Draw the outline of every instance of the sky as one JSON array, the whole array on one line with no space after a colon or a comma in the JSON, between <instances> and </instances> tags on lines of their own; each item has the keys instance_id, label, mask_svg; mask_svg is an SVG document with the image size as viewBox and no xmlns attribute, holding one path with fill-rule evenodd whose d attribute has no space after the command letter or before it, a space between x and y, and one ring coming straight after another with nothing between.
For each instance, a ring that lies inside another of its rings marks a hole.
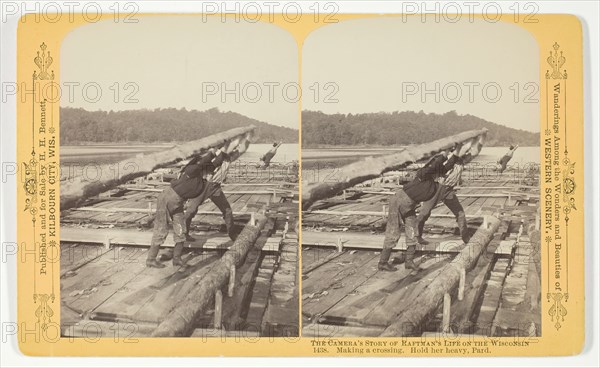
<instances>
[{"instance_id":1,"label":"sky","mask_svg":"<svg viewBox=\"0 0 600 368\"><path fill-rule=\"evenodd\" d=\"M70 98L61 98L61 107L80 107L89 110L124 110L166 108L180 108L205 110L216 107L223 111L233 111L264 122L298 129L298 49L295 41L289 33L277 26L264 23L221 21L221 17L179 16L150 17L138 17L139 23L123 24L109 20L82 26L69 33L62 44L60 58L60 76L64 94L70 89L65 83L80 83L69 92Z\"/></svg>"},{"instance_id":2,"label":"sky","mask_svg":"<svg viewBox=\"0 0 600 368\"><path fill-rule=\"evenodd\" d=\"M491 23L477 19L471 23L467 17L456 23L427 21L423 23L420 17L379 17L346 21L325 26L309 34L302 47L302 108L330 113L350 113L412 111L443 113L454 110L459 114L471 114L498 124L530 131L539 131L539 79L538 44L526 30L509 23ZM142 17L134 24L115 23L111 20L85 25L69 33L63 43L60 56L61 82L77 82L72 98L61 98L61 105L96 110L119 110L167 108L171 107L202 110L218 107L222 111L234 111L265 122L294 128L298 128L298 51L294 38L286 31L271 24L228 21L224 24L220 17L183 16L151 17ZM102 91L100 98L95 92Z\"/></svg>"},{"instance_id":3,"label":"sky","mask_svg":"<svg viewBox=\"0 0 600 368\"><path fill-rule=\"evenodd\" d=\"M536 41L526 30L509 23L490 23L479 19L470 24L467 17L456 23L427 21L423 23L419 17L387 17L351 20L325 26L311 33L304 42L302 72L304 95L302 109L318 110L328 113L353 113L411 111L442 113L454 110L459 114L471 114L498 124L530 131L539 132L539 57L539 49Z\"/></svg>"}]
</instances>

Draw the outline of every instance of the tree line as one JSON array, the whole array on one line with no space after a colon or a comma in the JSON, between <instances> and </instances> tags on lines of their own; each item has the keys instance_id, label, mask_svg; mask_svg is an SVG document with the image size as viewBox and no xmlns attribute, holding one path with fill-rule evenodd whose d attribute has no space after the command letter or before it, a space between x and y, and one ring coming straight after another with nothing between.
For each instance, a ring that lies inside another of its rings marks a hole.
<instances>
[{"instance_id":1,"label":"tree line","mask_svg":"<svg viewBox=\"0 0 600 368\"><path fill-rule=\"evenodd\" d=\"M384 146L418 144L424 143L470 130L488 128L486 146L508 146L512 144L518 144L522 146L539 146L539 134L523 130L511 128L490 122L472 115L459 115L454 111L442 114L407 111L387 113L385 112L357 114L328 114L318 111L310 111L304 110L302 114L302 147L314 147L336 145L380 145Z\"/></svg>"},{"instance_id":2,"label":"tree line","mask_svg":"<svg viewBox=\"0 0 600 368\"><path fill-rule=\"evenodd\" d=\"M181 142L199 139L220 132L230 129L254 124L257 128L255 132L255 143L272 143L278 141L286 143L298 143L298 130L279 126L262 122L234 112L222 112L217 108L202 111L170 108L149 110L145 109L121 111L90 111L80 108L70 108L62 107L60 111L60 134L61 144L79 144L88 142L105 143L142 142L146 143L163 142Z\"/></svg>"}]
</instances>

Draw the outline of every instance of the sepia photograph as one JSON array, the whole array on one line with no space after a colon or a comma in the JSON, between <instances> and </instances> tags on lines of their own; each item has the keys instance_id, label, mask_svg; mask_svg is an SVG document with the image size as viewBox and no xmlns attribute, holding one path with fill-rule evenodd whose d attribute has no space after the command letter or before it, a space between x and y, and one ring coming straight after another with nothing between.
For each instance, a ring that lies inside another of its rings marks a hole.
<instances>
[{"instance_id":1,"label":"sepia photograph","mask_svg":"<svg viewBox=\"0 0 600 368\"><path fill-rule=\"evenodd\" d=\"M60 100L60 306L61 336L88 339L113 336L140 337L286 337L299 335L298 231L299 189L298 53L295 40L285 30L268 23L235 22L235 18L175 15L140 17L135 24L117 23L107 20L78 27L67 35L60 50L51 50L61 70L61 85L72 85L76 98ZM41 49L37 55L48 60L50 50Z\"/></svg>"},{"instance_id":2,"label":"sepia photograph","mask_svg":"<svg viewBox=\"0 0 600 368\"><path fill-rule=\"evenodd\" d=\"M431 17L396 17L350 20L326 26L311 33L304 42L302 72L304 89L319 85L328 92L327 99L303 99L302 130L302 335L310 337L487 336L541 336L540 201L540 93L540 63L538 42L525 29L509 23L487 21L483 19L437 22ZM432 354L432 344L403 345L412 353ZM560 49L550 49L548 62L560 59Z\"/></svg>"},{"instance_id":3,"label":"sepia photograph","mask_svg":"<svg viewBox=\"0 0 600 368\"><path fill-rule=\"evenodd\" d=\"M594 223L597 134L594 70L599 5L585 0L563 6L556 2L387 2L90 1L2 2L2 198L2 349L0 366L119 366L128 358L128 366L230 366L319 366L322 362L349 368L364 363L380 366L521 366L525 356L530 367L555 365L598 366L597 321L597 228Z\"/></svg>"}]
</instances>

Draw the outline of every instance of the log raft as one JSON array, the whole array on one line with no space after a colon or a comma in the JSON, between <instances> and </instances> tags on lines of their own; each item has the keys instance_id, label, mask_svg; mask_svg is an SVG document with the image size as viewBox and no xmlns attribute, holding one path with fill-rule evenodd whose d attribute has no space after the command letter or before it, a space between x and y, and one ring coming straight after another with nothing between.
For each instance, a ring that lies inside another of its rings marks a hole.
<instances>
[{"instance_id":1,"label":"log raft","mask_svg":"<svg viewBox=\"0 0 600 368\"><path fill-rule=\"evenodd\" d=\"M402 153L363 160L335 171L341 178L340 183L311 183L303 185L302 296L303 336L340 338L374 336L414 336L449 333L489 336L533 336L540 336L541 318L539 285L541 277L538 260L530 254L539 254L539 233L532 224L539 223L537 208L539 200L539 173L534 165L527 171L509 170L502 174L489 170L481 170L481 165L495 166L495 158L478 156L485 133L466 141L463 149L470 149L475 158L472 164L465 165L462 183L457 191L468 222L470 241L465 245L458 232L454 214L442 203L438 204L425 224L424 235L430 244L417 246L417 260L421 261L421 270L412 271L399 264L395 272L378 271L379 251L382 247L391 194L402 186L420 165L419 159L430 157L439 147L424 147L431 152L401 162ZM407 250L403 235L393 250L396 256ZM400 162L402 171L387 171L388 175L380 174ZM521 264L523 259L532 259L531 264ZM457 141L456 137L448 137L449 142ZM532 326L524 332L520 326Z\"/></svg>"},{"instance_id":2,"label":"log raft","mask_svg":"<svg viewBox=\"0 0 600 368\"><path fill-rule=\"evenodd\" d=\"M254 172L245 169L256 164L240 158L240 165L231 165L224 191L234 215L234 230L241 233L233 243L226 232L220 210L210 199L200 206L197 216L192 220L190 235L193 239L185 242L184 260L189 267L175 267L168 261L162 269L146 268L145 263L150 242L157 197L163 188L169 185L163 174L179 171L182 162L178 161L202 149L184 150L179 148L161 156L159 167L163 168L144 176L141 170L134 181L128 176L76 196L72 207L61 211L60 246L61 336L85 336L86 326L101 327L100 336L110 336L110 324L144 325L134 332L132 337L147 337L154 333L163 334L161 325L190 296L208 290L208 304L193 312L199 318L192 318L189 325L166 323L174 329L167 336L213 336L217 333L229 336L248 336L244 326L265 326L261 331L251 331L258 336L288 336L290 330L298 332L298 284L285 278L289 274L296 274L297 263L289 261L290 253L298 250L298 238L283 234L298 217L297 172L275 179L268 170ZM252 127L235 130L193 143L196 147L221 146L224 141L246 134ZM172 237L168 236L162 247L173 247ZM114 188L91 198L86 197L105 188ZM291 300L281 297L282 290L292 296ZM286 166L291 164L274 161L273 165ZM282 309L289 310L287 314L274 313ZM261 282L253 282L259 274Z\"/></svg>"}]
</instances>

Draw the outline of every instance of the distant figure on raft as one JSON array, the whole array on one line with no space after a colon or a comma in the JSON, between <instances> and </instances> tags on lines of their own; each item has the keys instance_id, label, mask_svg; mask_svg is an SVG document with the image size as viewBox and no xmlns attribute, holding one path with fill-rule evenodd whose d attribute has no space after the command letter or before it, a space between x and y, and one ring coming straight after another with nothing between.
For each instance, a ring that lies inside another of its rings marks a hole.
<instances>
[{"instance_id":1,"label":"distant figure on raft","mask_svg":"<svg viewBox=\"0 0 600 368\"><path fill-rule=\"evenodd\" d=\"M514 146L512 144L509 148L509 150L502 158L498 160L496 169L495 170L500 172L501 173L506 170L508 162L513 158L514 153L519 146L518 145Z\"/></svg>"},{"instance_id":2,"label":"distant figure on raft","mask_svg":"<svg viewBox=\"0 0 600 368\"><path fill-rule=\"evenodd\" d=\"M271 149L260 158L260 168L265 169L270 166L270 162L277 152L278 148L282 145L282 141L278 143L273 143L273 145Z\"/></svg>"}]
</instances>

